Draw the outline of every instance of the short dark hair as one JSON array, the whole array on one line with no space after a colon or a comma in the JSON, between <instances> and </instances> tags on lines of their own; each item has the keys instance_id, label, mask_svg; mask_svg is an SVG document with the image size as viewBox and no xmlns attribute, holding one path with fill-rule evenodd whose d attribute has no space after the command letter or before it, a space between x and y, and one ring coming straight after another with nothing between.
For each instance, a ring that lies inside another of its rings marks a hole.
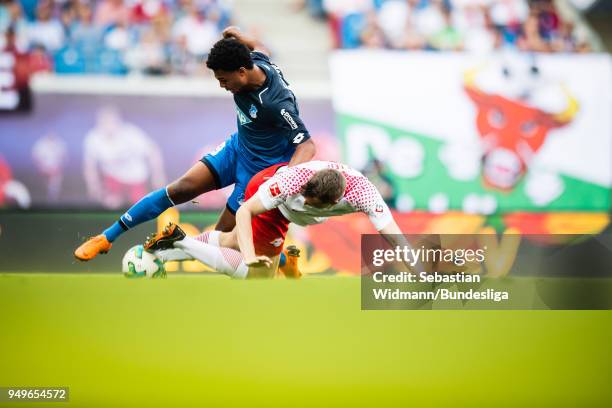
<instances>
[{"instance_id":1,"label":"short dark hair","mask_svg":"<svg viewBox=\"0 0 612 408\"><path fill-rule=\"evenodd\" d=\"M243 67L247 69L253 69L253 62L251 58L250 51L244 44L233 38L224 38L215 43L209 54L206 62L206 66L213 71L219 70L226 71L236 71Z\"/></svg>"},{"instance_id":2,"label":"short dark hair","mask_svg":"<svg viewBox=\"0 0 612 408\"><path fill-rule=\"evenodd\" d=\"M346 185L346 179L339 171L332 169L324 169L315 173L307 183L302 186L302 194L306 197L318 198L323 204L335 204L343 195Z\"/></svg>"}]
</instances>

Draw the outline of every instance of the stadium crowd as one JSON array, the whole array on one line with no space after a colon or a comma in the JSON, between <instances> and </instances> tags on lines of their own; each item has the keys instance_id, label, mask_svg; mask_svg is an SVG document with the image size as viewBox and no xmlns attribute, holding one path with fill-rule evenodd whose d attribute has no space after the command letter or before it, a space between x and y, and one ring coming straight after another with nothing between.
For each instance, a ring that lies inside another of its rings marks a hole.
<instances>
[{"instance_id":1,"label":"stadium crowd","mask_svg":"<svg viewBox=\"0 0 612 408\"><path fill-rule=\"evenodd\" d=\"M231 0L0 0L0 50L14 54L19 66L28 67L29 74L40 71L53 71L59 73L94 73L113 74L140 73L152 75L198 75L207 73L202 60L223 29L232 22ZM312 14L324 18L330 23L336 48L381 48L415 50L445 50L486 52L504 47L511 47L527 51L552 52L588 52L590 48L587 34L560 16L553 0L295 0L306 5Z\"/></svg>"},{"instance_id":2,"label":"stadium crowd","mask_svg":"<svg viewBox=\"0 0 612 408\"><path fill-rule=\"evenodd\" d=\"M138 72L153 75L175 74L194 75L204 72L204 66L201 62L224 28L229 25L232 17L231 8L222 0L0 0L0 49L15 54L19 59L27 58L32 71L54 71L58 73L89 73L122 74L129 72Z\"/></svg>"},{"instance_id":3,"label":"stadium crowd","mask_svg":"<svg viewBox=\"0 0 612 408\"><path fill-rule=\"evenodd\" d=\"M335 44L337 48L381 48L415 50L462 51L484 52L509 47L525 51L548 52L589 52L590 48L587 33L562 18L553 0L302 0L312 15L327 19L332 30Z\"/></svg>"}]
</instances>

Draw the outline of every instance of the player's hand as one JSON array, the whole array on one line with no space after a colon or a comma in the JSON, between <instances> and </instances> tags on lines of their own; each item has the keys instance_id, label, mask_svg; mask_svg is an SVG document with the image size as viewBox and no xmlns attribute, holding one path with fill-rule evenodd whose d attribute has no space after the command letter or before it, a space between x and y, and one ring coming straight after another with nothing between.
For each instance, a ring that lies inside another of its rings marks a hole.
<instances>
[{"instance_id":1,"label":"player's hand","mask_svg":"<svg viewBox=\"0 0 612 408\"><path fill-rule=\"evenodd\" d=\"M261 266L269 267L272 265L272 261L269 257L265 256L257 256L250 259L245 259L245 264L250 267L263 267Z\"/></svg>"},{"instance_id":2,"label":"player's hand","mask_svg":"<svg viewBox=\"0 0 612 408\"><path fill-rule=\"evenodd\" d=\"M226 28L225 28L222 33L223 38L233 38L240 39L242 34L238 26L230 26Z\"/></svg>"}]
</instances>

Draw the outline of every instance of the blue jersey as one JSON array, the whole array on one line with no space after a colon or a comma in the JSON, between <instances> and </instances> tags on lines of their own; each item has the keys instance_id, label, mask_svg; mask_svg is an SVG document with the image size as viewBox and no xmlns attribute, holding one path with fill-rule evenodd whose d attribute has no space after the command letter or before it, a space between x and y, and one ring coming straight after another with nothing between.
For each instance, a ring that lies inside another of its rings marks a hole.
<instances>
[{"instance_id":1,"label":"blue jersey","mask_svg":"<svg viewBox=\"0 0 612 408\"><path fill-rule=\"evenodd\" d=\"M238 146L241 153L258 167L265 168L278 163L280 158L291 157L297 145L311 138L300 117L296 99L278 67L270 62L268 56L259 52L251 52L252 61L266 74L266 80L260 88L253 91L247 91L234 94L234 99L237 110Z\"/></svg>"}]
</instances>

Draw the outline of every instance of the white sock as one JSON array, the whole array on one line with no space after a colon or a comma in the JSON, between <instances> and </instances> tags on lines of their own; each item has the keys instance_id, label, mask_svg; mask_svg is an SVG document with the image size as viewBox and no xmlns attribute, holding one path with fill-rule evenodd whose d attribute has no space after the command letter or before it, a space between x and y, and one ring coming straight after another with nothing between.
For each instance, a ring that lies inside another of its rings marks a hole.
<instances>
[{"instance_id":1,"label":"white sock","mask_svg":"<svg viewBox=\"0 0 612 408\"><path fill-rule=\"evenodd\" d=\"M161 250L153 252L162 262L177 261L189 260L193 260L194 258L183 250L178 248L172 248L174 249Z\"/></svg>"},{"instance_id":2,"label":"white sock","mask_svg":"<svg viewBox=\"0 0 612 408\"><path fill-rule=\"evenodd\" d=\"M221 231L218 231L214 230L212 231L208 231L204 232L201 234L194 237L193 238L204 243L210 244L210 245L219 247L220 246L219 242Z\"/></svg>"},{"instance_id":3,"label":"white sock","mask_svg":"<svg viewBox=\"0 0 612 408\"><path fill-rule=\"evenodd\" d=\"M189 255L217 271L238 279L245 279L248 273L248 268L243 261L243 257L239 251L229 248L218 247L191 237L187 237L182 240L174 243L175 248L181 249Z\"/></svg>"}]
</instances>

